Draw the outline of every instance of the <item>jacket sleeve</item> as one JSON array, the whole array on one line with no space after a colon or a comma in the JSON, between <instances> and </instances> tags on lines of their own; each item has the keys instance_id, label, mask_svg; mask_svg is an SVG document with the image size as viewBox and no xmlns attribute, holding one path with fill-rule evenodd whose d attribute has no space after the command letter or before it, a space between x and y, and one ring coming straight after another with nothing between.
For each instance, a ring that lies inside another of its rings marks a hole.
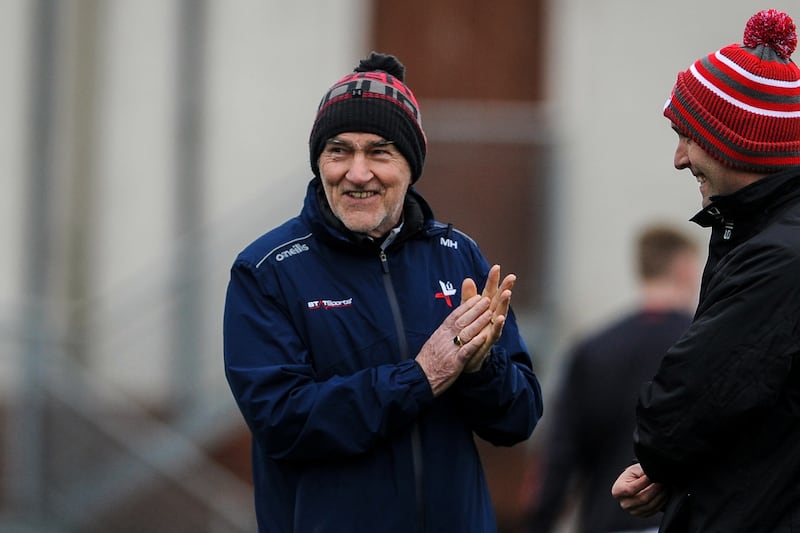
<instances>
[{"instance_id":1,"label":"jacket sleeve","mask_svg":"<svg viewBox=\"0 0 800 533\"><path fill-rule=\"evenodd\" d=\"M279 299L269 294L246 265L234 264L226 298L223 329L225 373L234 397L253 435L271 458L291 460L327 459L367 452L393 432L410 424L422 409L434 401L431 389L420 367L413 361L373 367L347 376L335 376L323 381L316 378L308 352Z\"/></svg>"},{"instance_id":2,"label":"jacket sleeve","mask_svg":"<svg viewBox=\"0 0 800 533\"><path fill-rule=\"evenodd\" d=\"M541 386L532 368L531 358L519 333L513 312L509 312L502 336L493 348L482 368L478 372L461 375L454 385L453 393L457 394L462 415L478 436L496 445L509 446L529 438L542 415L543 407Z\"/></svg>"},{"instance_id":3,"label":"jacket sleeve","mask_svg":"<svg viewBox=\"0 0 800 533\"><path fill-rule=\"evenodd\" d=\"M693 323L685 335L667 352L654 379L643 387L637 409L637 426L634 438L636 454L646 473L655 481L679 483L711 453L719 453L737 442L739 432L775 404L798 349L798 307L800 300L800 262L792 251L781 247L744 245L744 249L721 265L713 277Z\"/></svg>"}]
</instances>

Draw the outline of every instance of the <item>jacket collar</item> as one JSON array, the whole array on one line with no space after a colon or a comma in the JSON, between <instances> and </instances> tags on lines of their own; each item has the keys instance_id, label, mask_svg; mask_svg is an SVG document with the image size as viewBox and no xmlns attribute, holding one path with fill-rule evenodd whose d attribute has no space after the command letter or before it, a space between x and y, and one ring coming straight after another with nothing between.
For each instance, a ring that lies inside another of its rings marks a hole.
<instances>
[{"instance_id":1,"label":"jacket collar","mask_svg":"<svg viewBox=\"0 0 800 533\"><path fill-rule=\"evenodd\" d=\"M737 224L757 219L771 211L800 196L800 167L791 167L767 176L729 195L712 197L709 205L695 215L691 220L703 227L722 226L735 220Z\"/></svg>"},{"instance_id":2,"label":"jacket collar","mask_svg":"<svg viewBox=\"0 0 800 533\"><path fill-rule=\"evenodd\" d=\"M709 244L708 255L702 278L700 297L701 304L705 300L710 280L719 262L733 249L757 233L772 220L775 213L787 204L795 203L800 195L800 167L794 167L769 175L729 195L712 197L712 202L705 208L694 216L691 220L704 227L712 227Z\"/></svg>"}]
</instances>

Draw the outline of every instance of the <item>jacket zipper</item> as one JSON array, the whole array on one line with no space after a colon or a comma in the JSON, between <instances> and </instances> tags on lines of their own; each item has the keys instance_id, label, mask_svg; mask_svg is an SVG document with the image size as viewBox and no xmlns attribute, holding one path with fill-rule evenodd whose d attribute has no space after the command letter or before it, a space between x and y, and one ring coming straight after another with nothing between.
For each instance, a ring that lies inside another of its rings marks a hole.
<instances>
[{"instance_id":1,"label":"jacket zipper","mask_svg":"<svg viewBox=\"0 0 800 533\"><path fill-rule=\"evenodd\" d=\"M409 350L399 305L389 269L388 260L383 247L379 254L383 275L384 288L387 294L394 319L401 357L404 361L410 358ZM417 531L421 533L424 531L423 508L423 497L422 474L423 470L420 433L418 424L416 422L412 428L411 436L412 456L415 483L417 514Z\"/></svg>"}]
</instances>

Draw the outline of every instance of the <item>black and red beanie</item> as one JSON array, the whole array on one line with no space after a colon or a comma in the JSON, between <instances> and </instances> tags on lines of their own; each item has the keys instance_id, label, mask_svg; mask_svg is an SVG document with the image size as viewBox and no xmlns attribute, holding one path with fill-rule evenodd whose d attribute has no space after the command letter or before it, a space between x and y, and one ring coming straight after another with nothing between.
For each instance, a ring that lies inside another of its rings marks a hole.
<instances>
[{"instance_id":1,"label":"black and red beanie","mask_svg":"<svg viewBox=\"0 0 800 533\"><path fill-rule=\"evenodd\" d=\"M422 126L419 106L412 92L404 83L405 67L394 56L372 52L367 58L362 59L354 71L337 82L327 91L321 100L310 136L309 143L311 168L315 176L319 176L318 160L327 141L339 134L347 132L371 133L393 142L410 165L412 182L416 182L422 174L426 153L426 139Z\"/></svg>"}]
</instances>

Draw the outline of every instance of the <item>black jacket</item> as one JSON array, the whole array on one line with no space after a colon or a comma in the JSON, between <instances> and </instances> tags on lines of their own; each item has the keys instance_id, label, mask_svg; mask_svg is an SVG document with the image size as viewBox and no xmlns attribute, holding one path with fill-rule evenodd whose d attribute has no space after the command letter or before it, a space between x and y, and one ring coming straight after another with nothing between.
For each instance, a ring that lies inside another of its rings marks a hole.
<instances>
[{"instance_id":1,"label":"black jacket","mask_svg":"<svg viewBox=\"0 0 800 533\"><path fill-rule=\"evenodd\" d=\"M562 383L559 388L545 440L542 483L528 526L530 533L547 533L554 531L569 501L571 487L577 486L580 503L577 531L581 533L607 533L613 531L638 530L658 526L659 516L646 519L634 516L623 510L611 495L610 488L621 471L631 464L633 457L631 438L634 426L634 409L642 383L651 379L666 351L688 328L692 317L687 312L642 310L638 309L610 323L578 342L569 355Z\"/></svg>"},{"instance_id":2,"label":"black jacket","mask_svg":"<svg viewBox=\"0 0 800 533\"><path fill-rule=\"evenodd\" d=\"M665 512L660 532L747 533L799 531L800 525L800 167L773 174L728 196L712 198L713 202L692 220L712 229L708 260L703 277L699 307L688 331L666 354L654 379L643 388L637 409L636 454L649 478L667 484L673 492Z\"/></svg>"}]
</instances>

